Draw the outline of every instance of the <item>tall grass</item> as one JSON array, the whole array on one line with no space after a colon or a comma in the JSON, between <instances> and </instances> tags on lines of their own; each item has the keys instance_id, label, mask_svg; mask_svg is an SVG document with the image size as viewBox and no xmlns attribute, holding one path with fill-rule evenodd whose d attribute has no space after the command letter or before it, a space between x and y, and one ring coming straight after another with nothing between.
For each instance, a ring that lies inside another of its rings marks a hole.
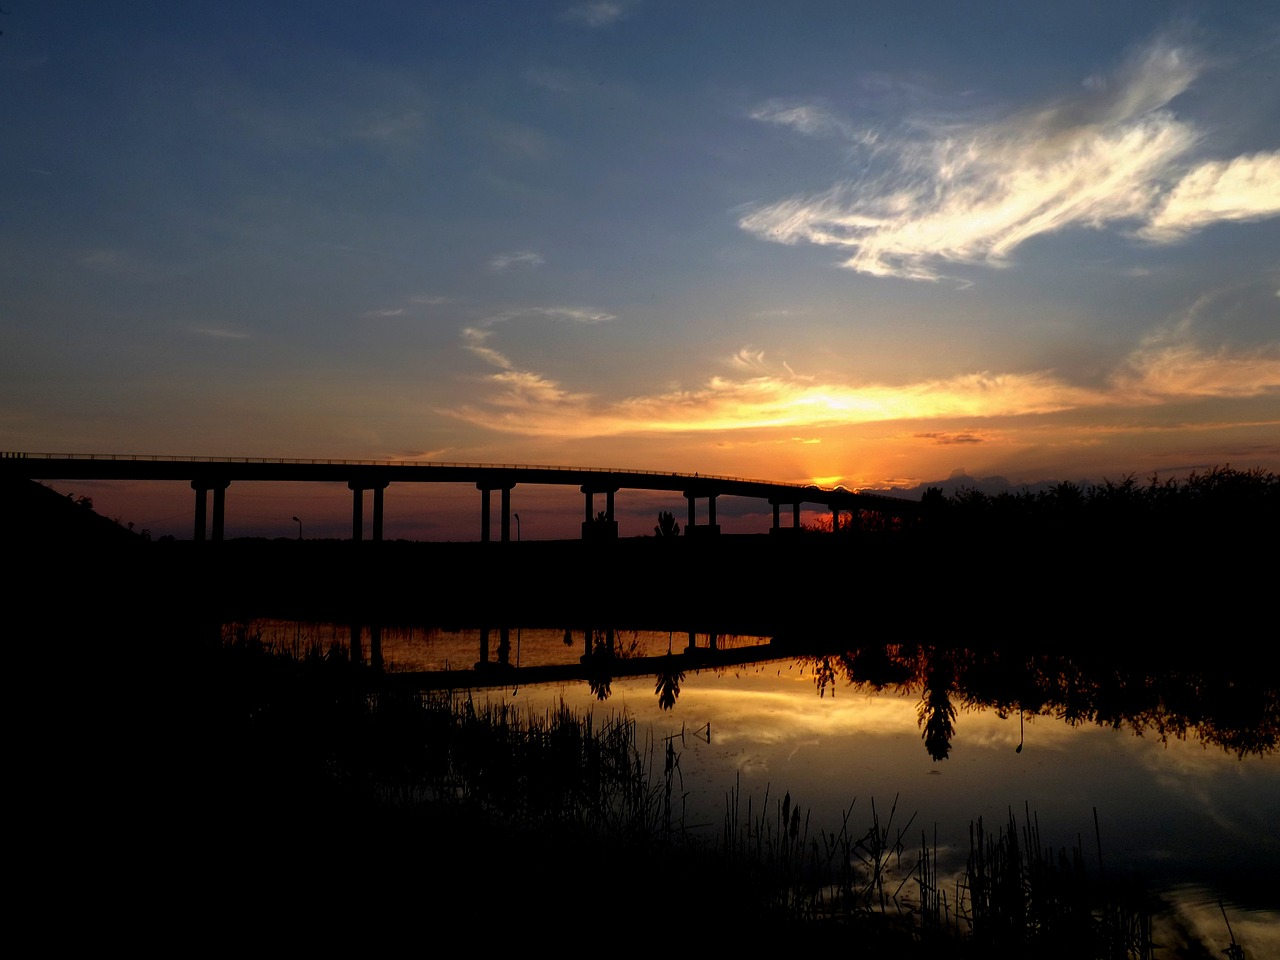
<instances>
[{"instance_id":1,"label":"tall grass","mask_svg":"<svg viewBox=\"0 0 1280 960\"><path fill-rule=\"evenodd\" d=\"M720 834L687 823L676 736L657 743L628 716L573 712L563 703L539 713L500 703L480 703L463 693L426 693L392 688L368 668L312 649L301 661L265 650L246 634L224 642L225 669L217 674L227 722L244 734L238 745L258 744L268 761L254 770L289 777L298 797L361 801L353 809L381 814L402 832L438 833L433 855L520 862L531 841L539 856L567 860L562 871L576 877L579 859L616 863L621 875L640 876L643 891L675 881L680 889L696 890L710 926L731 914L767 929L812 935L816 942L882 945L904 956L1057 957L1150 960L1152 902L1140 890L1102 875L1100 848L1097 868L1088 867L1081 845L1056 853L1043 845L1034 816L989 833L979 819L971 830L968 860L962 876L943 877L935 840L912 858L906 841L915 819L869 801L869 825L857 830L852 803L834 831L819 827L790 795L756 801L736 785L727 793ZM281 741L292 749L292 766L280 767ZM462 907L481 913L484 904L464 897ZM476 832L476 843L455 835L458 829ZM628 915L622 902L608 921Z\"/></svg>"}]
</instances>

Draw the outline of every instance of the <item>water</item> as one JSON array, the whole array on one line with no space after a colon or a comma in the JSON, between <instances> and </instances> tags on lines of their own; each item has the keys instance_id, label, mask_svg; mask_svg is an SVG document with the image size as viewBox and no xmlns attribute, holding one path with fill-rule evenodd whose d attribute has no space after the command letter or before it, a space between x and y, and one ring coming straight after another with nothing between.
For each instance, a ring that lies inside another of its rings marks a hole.
<instances>
[{"instance_id":1,"label":"water","mask_svg":"<svg viewBox=\"0 0 1280 960\"><path fill-rule=\"evenodd\" d=\"M808 814L811 834L836 831L844 820L859 834L877 817L902 833L910 862L924 842L937 848L943 872L962 870L972 823L981 817L988 831L1031 817L1048 847L1082 847L1093 870L1140 875L1172 904L1164 935L1168 943L1180 923L1219 955L1230 942L1220 898L1234 934L1252 957L1280 956L1280 897L1270 879L1280 848L1280 759L1276 755L1274 686L1257 706L1245 680L1195 673L1191 715L1171 709L1189 687L1131 689L1109 691L1088 674L1043 674L1033 685L1015 678L1014 691L990 679L1004 667L966 654L891 647L890 663L860 660L817 657L778 657L764 637L721 636L716 648L762 659L733 666L685 670L669 709L661 708L654 676L615 676L603 689L578 680L530 685L511 674L504 686L487 686L496 670L473 674L476 698L510 702L540 713L563 702L576 711L627 712L659 746L671 738L679 752L679 787L687 823L718 831L732 790L759 811L789 795ZM481 633L478 629L400 628L381 632L382 655L391 671L472 669L480 658ZM525 667L578 664L589 643L584 632L541 629L510 629L505 648L497 630L490 631L486 662ZM281 648L348 644L351 630L342 625L258 621L252 628ZM932 684L956 710L945 759L933 759L922 737L920 709ZM683 652L688 633L619 630L612 637L616 657L623 660ZM881 676L910 661L915 672L877 688L860 676ZM1041 710L1008 709L1014 703L1041 703ZM1043 703L1048 688L1059 690L1059 702ZM711 638L698 634L694 642L705 649ZM592 644L608 642L604 633L589 637ZM361 644L367 657L371 637L365 633Z\"/></svg>"}]
</instances>

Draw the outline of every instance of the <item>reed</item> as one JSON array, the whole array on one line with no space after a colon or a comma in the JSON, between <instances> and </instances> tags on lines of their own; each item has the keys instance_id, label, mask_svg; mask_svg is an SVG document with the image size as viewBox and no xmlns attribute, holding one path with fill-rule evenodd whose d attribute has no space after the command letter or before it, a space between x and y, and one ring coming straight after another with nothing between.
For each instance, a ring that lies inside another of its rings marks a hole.
<instances>
[{"instance_id":1,"label":"reed","mask_svg":"<svg viewBox=\"0 0 1280 960\"><path fill-rule=\"evenodd\" d=\"M656 743L625 715L600 716L558 705L539 714L457 693L424 693L387 686L371 669L312 645L303 653L267 650L253 635L239 631L223 639L220 669L208 673L222 703L220 718L235 741L236 764L243 765L250 744L266 758L252 772L288 778L296 797L336 799L396 825L397 835L415 831L430 838L432 856L517 861L531 848L569 866L583 858L622 863L613 877L630 876L635 895L674 877L683 889L696 890L704 912L692 920L718 926L729 916L773 930L805 933L817 941L892 949L901 956L1070 957L1074 960L1151 960L1154 901L1138 886L1103 872L1099 829L1097 864L1090 865L1079 840L1072 850L1054 850L1043 844L1038 819L1028 810L1021 826L1014 816L992 833L979 818L971 828L966 868L954 878L944 875L936 841L922 835L919 856L906 855L914 815L903 824L896 797L887 811L871 799L867 828L854 828L855 800L832 832L817 826L790 794L756 801L737 782L726 796L720 833L687 824L679 745L683 734ZM622 900L610 907L609 923L628 915ZM280 743L292 750L292 765L282 769Z\"/></svg>"}]
</instances>

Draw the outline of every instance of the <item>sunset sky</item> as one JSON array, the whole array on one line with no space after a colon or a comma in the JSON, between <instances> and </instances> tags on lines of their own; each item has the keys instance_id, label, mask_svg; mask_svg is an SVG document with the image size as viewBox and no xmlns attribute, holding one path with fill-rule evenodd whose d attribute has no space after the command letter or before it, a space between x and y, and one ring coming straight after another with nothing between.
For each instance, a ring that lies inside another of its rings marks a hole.
<instances>
[{"instance_id":1,"label":"sunset sky","mask_svg":"<svg viewBox=\"0 0 1280 960\"><path fill-rule=\"evenodd\" d=\"M1015 482L1181 473L1218 464L1280 470L1280 8L1274 3L931 3L745 2L131 3L10 1L0 20L0 114L4 179L0 220L0 450L442 460L631 467L870 487L911 487L961 471Z\"/></svg>"}]
</instances>

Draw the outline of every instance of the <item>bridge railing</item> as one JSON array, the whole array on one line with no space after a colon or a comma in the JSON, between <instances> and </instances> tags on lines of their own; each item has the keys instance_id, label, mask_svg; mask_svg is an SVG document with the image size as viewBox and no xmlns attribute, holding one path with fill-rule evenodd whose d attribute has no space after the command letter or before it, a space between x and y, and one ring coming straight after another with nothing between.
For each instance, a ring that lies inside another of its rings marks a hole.
<instances>
[{"instance_id":1,"label":"bridge railing","mask_svg":"<svg viewBox=\"0 0 1280 960\"><path fill-rule=\"evenodd\" d=\"M643 475L757 484L792 489L800 485L781 481L724 475L628 468L508 463L463 462L407 459L393 460L310 458L270 458L163 455L26 452L2 451L0 459L28 459L229 464L368 466L394 468L405 467L430 468L434 467L495 470L512 469L535 471ZM813 486L817 489L832 493L829 489Z\"/></svg>"}]
</instances>

